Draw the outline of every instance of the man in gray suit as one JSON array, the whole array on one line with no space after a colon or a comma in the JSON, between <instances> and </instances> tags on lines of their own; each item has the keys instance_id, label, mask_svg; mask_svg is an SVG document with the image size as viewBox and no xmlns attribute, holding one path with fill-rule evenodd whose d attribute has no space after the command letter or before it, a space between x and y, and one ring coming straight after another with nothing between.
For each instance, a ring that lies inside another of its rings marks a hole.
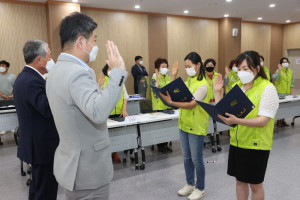
<instances>
[{"instance_id":1,"label":"man in gray suit","mask_svg":"<svg viewBox=\"0 0 300 200\"><path fill-rule=\"evenodd\" d=\"M97 37L94 31L98 25L87 15L76 12L62 19L60 30L60 34L61 44L63 51L59 56L56 64L50 72L47 80L46 89L48 98L60 139L59 145L55 153L54 162L54 174L60 186L64 188L67 199L96 199L107 200L109 195L109 183L113 176L113 169L111 157L109 136L106 120L121 97L122 87L128 75L125 69L125 65L123 60L119 53L118 49L112 42L108 41L106 45L108 56L108 63L111 69L111 73L108 85L104 90L100 89L96 81L95 72L86 63L95 61L98 49L96 42Z\"/></svg>"}]
</instances>

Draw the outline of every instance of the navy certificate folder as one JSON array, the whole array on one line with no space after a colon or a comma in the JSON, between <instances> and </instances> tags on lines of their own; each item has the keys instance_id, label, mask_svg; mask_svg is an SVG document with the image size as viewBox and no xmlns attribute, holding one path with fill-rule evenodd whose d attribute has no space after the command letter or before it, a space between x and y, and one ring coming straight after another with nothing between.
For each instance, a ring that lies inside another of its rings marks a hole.
<instances>
[{"instance_id":1,"label":"navy certificate folder","mask_svg":"<svg viewBox=\"0 0 300 200\"><path fill-rule=\"evenodd\" d=\"M198 101L197 102L214 120L219 122L225 124L218 116L218 114L219 114L226 117L224 112L231 114L232 114L239 118L243 118L247 116L254 108L255 107L253 104L237 84L215 105L209 104ZM237 125L232 125L230 126L234 127Z\"/></svg>"},{"instance_id":2,"label":"navy certificate folder","mask_svg":"<svg viewBox=\"0 0 300 200\"><path fill-rule=\"evenodd\" d=\"M152 90L156 96L160 98L163 103L168 106L173 108L177 108L175 107L170 105L166 102L163 99L160 95L159 92L160 92L165 95L166 95L167 90L169 94L170 95L173 102L189 102L193 100L194 98L193 96L181 78L182 77L178 77L178 78L171 82L165 86L161 88L156 87L152 85L151 84Z\"/></svg>"}]
</instances>

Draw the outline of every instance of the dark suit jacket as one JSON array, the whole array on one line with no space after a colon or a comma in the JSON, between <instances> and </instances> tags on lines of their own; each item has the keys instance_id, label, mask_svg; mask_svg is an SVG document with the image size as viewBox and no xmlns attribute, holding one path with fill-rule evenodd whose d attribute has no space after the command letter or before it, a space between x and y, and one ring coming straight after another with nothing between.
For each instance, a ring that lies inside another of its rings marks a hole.
<instances>
[{"instance_id":1,"label":"dark suit jacket","mask_svg":"<svg viewBox=\"0 0 300 200\"><path fill-rule=\"evenodd\" d=\"M59 137L55 125L46 94L45 87L46 81L35 71L28 67L24 67L23 71L18 76L15 82L13 92L15 105L18 117L20 133L17 156L22 160L28 163L44 165L52 164L54 160L54 154L59 142Z\"/></svg>"},{"instance_id":2,"label":"dark suit jacket","mask_svg":"<svg viewBox=\"0 0 300 200\"><path fill-rule=\"evenodd\" d=\"M138 92L138 83L140 80L142 78L146 76L148 76L148 74L144 66L141 66L142 70L142 72L139 67L139 66L135 64L136 65L132 66L131 72L134 78L134 88L136 95Z\"/></svg>"}]
</instances>

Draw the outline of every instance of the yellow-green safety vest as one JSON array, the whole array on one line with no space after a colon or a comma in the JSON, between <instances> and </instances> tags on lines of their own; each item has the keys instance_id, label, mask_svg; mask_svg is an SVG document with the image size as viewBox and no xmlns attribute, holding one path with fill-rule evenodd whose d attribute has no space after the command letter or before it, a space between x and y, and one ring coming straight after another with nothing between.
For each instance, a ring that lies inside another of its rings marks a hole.
<instances>
[{"instance_id":1,"label":"yellow-green safety vest","mask_svg":"<svg viewBox=\"0 0 300 200\"><path fill-rule=\"evenodd\" d=\"M179 129L185 132L186 132L197 135L207 135L208 126L209 120L209 116L203 108L199 105L198 105L192 109L180 109L179 117L178 122ZM207 81L203 78L201 81L197 80L197 76L193 77L188 77L187 81L185 83L186 85L189 89L192 94L194 94L200 86L205 85L209 88ZM209 99L208 93L205 98L201 102L209 103L210 97Z\"/></svg>"},{"instance_id":2,"label":"yellow-green safety vest","mask_svg":"<svg viewBox=\"0 0 300 200\"><path fill-rule=\"evenodd\" d=\"M163 110L170 109L170 107L165 105L160 99L161 98L157 97L156 96L153 92L151 88L152 93L151 91L152 103L152 109L155 110ZM159 84L159 88L161 88L165 86L166 85L171 82L171 80L170 76L166 75L161 75L160 78ZM155 79L153 80L157 81L157 76L156 76L152 78Z\"/></svg>"},{"instance_id":3,"label":"yellow-green safety vest","mask_svg":"<svg viewBox=\"0 0 300 200\"><path fill-rule=\"evenodd\" d=\"M214 91L214 83L215 79L218 75L220 73L218 73L214 71L213 77L211 80L208 76L206 71L206 79L209 87L208 88L208 94L210 97L209 101L210 100L215 98Z\"/></svg>"},{"instance_id":4,"label":"yellow-green safety vest","mask_svg":"<svg viewBox=\"0 0 300 200\"><path fill-rule=\"evenodd\" d=\"M123 94L124 92L122 88L122 93L121 97L118 102L116 106L113 110L110 115L120 115L122 112L123 106L124 96ZM107 76L105 76L105 82L103 86L102 87L103 90L108 84L108 80L110 78Z\"/></svg>"},{"instance_id":5,"label":"yellow-green safety vest","mask_svg":"<svg viewBox=\"0 0 300 200\"><path fill-rule=\"evenodd\" d=\"M228 78L229 80L227 84L225 89L226 89L225 93L227 94L231 89L234 84L238 81L239 81L239 76L238 78L237 73L232 70L228 73Z\"/></svg>"},{"instance_id":6,"label":"yellow-green safety vest","mask_svg":"<svg viewBox=\"0 0 300 200\"><path fill-rule=\"evenodd\" d=\"M236 147L247 149L262 150L271 150L272 148L273 141L274 119L270 119L266 126L262 127L251 127L247 126L239 125L230 128L230 144ZM254 82L253 86L245 92L246 95L256 107L244 118L247 119L258 117L260 99L262 94L264 90L268 85L272 85L272 83L267 80L262 78L263 77L258 77ZM236 83L240 88L243 85L240 80Z\"/></svg>"},{"instance_id":7,"label":"yellow-green safety vest","mask_svg":"<svg viewBox=\"0 0 300 200\"><path fill-rule=\"evenodd\" d=\"M289 94L291 93L291 88L293 72L292 71L290 68L282 68L280 72L280 74L279 79L275 81L275 86L278 93L282 93Z\"/></svg>"},{"instance_id":8,"label":"yellow-green safety vest","mask_svg":"<svg viewBox=\"0 0 300 200\"><path fill-rule=\"evenodd\" d=\"M269 81L271 81L270 76L270 70L265 66L263 66L264 71Z\"/></svg>"}]
</instances>

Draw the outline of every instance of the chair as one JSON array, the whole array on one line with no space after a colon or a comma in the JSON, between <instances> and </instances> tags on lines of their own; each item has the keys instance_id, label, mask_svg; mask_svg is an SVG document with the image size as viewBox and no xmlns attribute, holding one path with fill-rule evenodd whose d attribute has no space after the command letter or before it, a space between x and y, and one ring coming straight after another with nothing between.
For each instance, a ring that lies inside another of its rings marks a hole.
<instances>
[{"instance_id":1,"label":"chair","mask_svg":"<svg viewBox=\"0 0 300 200\"><path fill-rule=\"evenodd\" d=\"M27 164L27 170L26 170L29 177L26 182L26 185L29 186L31 182L32 178L32 173L31 175L32 169L32 168L30 164ZM14 137L16 145L18 145L19 133L19 127L16 127L14 131ZM21 176L25 176L26 174L26 172L24 170L24 165L22 160L20 160L20 166L21 172Z\"/></svg>"},{"instance_id":2,"label":"chair","mask_svg":"<svg viewBox=\"0 0 300 200\"><path fill-rule=\"evenodd\" d=\"M293 117L293 119L291 123L291 124L293 127L295 123L294 122L295 119L300 117L300 115L298 116Z\"/></svg>"}]
</instances>

